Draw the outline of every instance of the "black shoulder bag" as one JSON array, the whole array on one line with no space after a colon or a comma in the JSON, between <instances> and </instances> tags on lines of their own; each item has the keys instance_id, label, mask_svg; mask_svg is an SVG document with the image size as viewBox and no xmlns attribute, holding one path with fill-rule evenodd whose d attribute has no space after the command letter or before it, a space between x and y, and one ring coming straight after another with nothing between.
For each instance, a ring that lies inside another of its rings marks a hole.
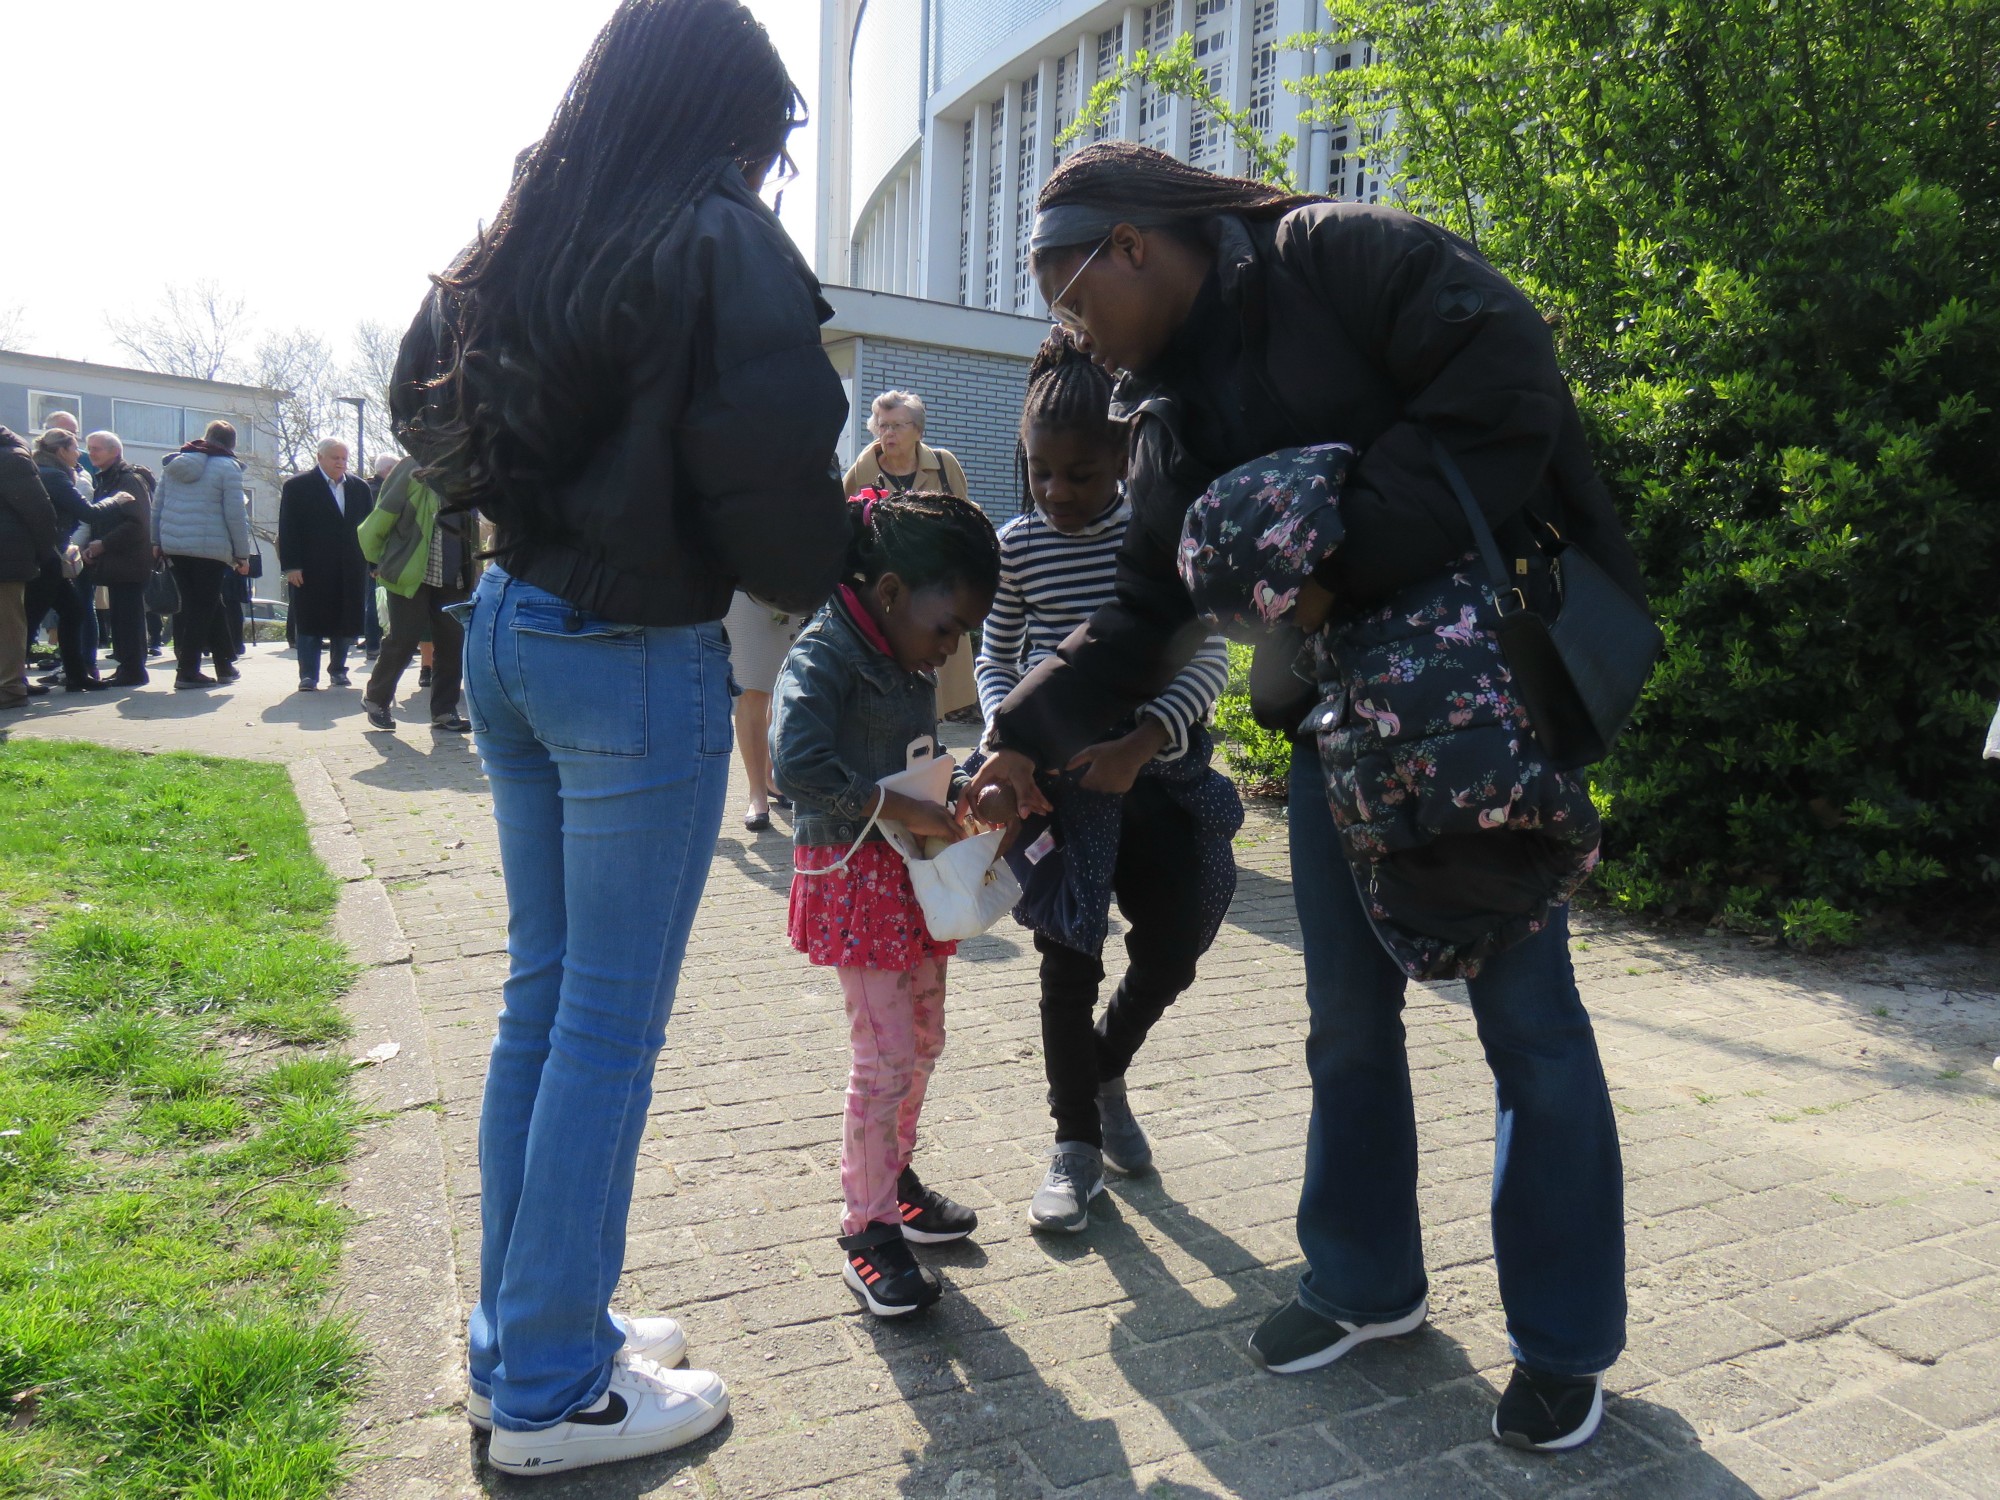
<instances>
[{"instance_id":1,"label":"black shoulder bag","mask_svg":"<svg viewBox=\"0 0 2000 1500\"><path fill-rule=\"evenodd\" d=\"M1456 461L1435 436L1431 444L1440 467L1462 509L1490 577L1497 610L1495 631L1517 695L1549 763L1559 770L1575 770L1604 759L1629 720L1665 642L1648 612L1578 547L1570 546L1548 523L1537 523L1537 533L1550 539L1541 548L1550 559L1556 594L1555 618L1546 620L1508 579L1498 544Z\"/></svg>"}]
</instances>

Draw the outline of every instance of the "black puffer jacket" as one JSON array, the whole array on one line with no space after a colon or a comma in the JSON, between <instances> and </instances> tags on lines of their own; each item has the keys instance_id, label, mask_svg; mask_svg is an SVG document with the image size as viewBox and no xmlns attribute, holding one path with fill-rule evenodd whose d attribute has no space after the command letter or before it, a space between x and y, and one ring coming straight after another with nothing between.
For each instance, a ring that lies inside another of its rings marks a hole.
<instances>
[{"instance_id":1,"label":"black puffer jacket","mask_svg":"<svg viewBox=\"0 0 2000 1500\"><path fill-rule=\"evenodd\" d=\"M56 513L25 443L12 431L0 425L0 583L25 583L36 578L57 534Z\"/></svg>"},{"instance_id":2,"label":"black puffer jacket","mask_svg":"<svg viewBox=\"0 0 2000 1500\"><path fill-rule=\"evenodd\" d=\"M1176 573L1175 552L1188 506L1222 472L1278 449L1312 442L1347 442L1360 452L1342 502L1347 539L1321 575L1343 612L1369 609L1406 585L1437 574L1472 545L1462 513L1428 449L1432 433L1450 446L1509 556L1534 557L1523 508L1555 521L1636 598L1644 595L1636 560L1594 465L1545 323L1524 295L1454 235L1402 211L1373 206L1323 203L1305 206L1274 222L1216 219L1217 267L1186 324L1156 368L1123 383L1119 396L1136 417L1130 486L1135 515L1118 560L1117 594L1012 692L994 721L997 741L1057 766L1166 684L1205 635ZM1259 651L1260 677L1287 683L1288 656ZM1288 730L1312 703L1310 690L1294 682L1300 696L1277 713Z\"/></svg>"},{"instance_id":3,"label":"black puffer jacket","mask_svg":"<svg viewBox=\"0 0 2000 1500\"><path fill-rule=\"evenodd\" d=\"M663 242L655 258L653 324L625 411L572 480L551 489L526 520L502 525L496 556L505 570L595 614L635 625L684 625L720 619L738 587L791 613L810 613L831 594L847 545L847 521L834 451L849 403L820 342L819 325L832 315L817 282L776 219L736 173L728 172ZM403 347L398 377L407 379L428 366L422 318ZM398 422L408 416L399 387Z\"/></svg>"}]
</instances>

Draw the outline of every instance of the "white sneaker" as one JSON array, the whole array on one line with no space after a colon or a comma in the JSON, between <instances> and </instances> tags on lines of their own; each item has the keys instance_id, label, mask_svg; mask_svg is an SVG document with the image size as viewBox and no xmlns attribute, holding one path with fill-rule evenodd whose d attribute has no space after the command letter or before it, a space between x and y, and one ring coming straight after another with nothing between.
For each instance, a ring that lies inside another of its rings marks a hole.
<instances>
[{"instance_id":1,"label":"white sneaker","mask_svg":"<svg viewBox=\"0 0 2000 1500\"><path fill-rule=\"evenodd\" d=\"M625 1330L625 1342L620 1352L621 1357L635 1357L669 1368L678 1364L685 1355L686 1339L681 1326L672 1317L628 1318L613 1314L614 1321ZM471 1390L467 1399L467 1414L472 1425L481 1430L491 1431L492 1423L490 1398Z\"/></svg>"},{"instance_id":2,"label":"white sneaker","mask_svg":"<svg viewBox=\"0 0 2000 1500\"><path fill-rule=\"evenodd\" d=\"M719 1376L704 1370L671 1370L629 1355L614 1363L608 1388L596 1404L547 1429L527 1432L494 1429L488 1449L488 1463L503 1472L531 1477L660 1453L692 1442L718 1426L728 1412L728 1391Z\"/></svg>"}]
</instances>

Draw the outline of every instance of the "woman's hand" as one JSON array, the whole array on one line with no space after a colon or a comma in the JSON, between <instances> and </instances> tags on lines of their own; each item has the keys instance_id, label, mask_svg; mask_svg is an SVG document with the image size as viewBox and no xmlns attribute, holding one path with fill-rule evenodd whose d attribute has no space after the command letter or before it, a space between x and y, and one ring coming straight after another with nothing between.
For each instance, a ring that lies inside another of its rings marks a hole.
<instances>
[{"instance_id":1,"label":"woman's hand","mask_svg":"<svg viewBox=\"0 0 2000 1500\"><path fill-rule=\"evenodd\" d=\"M289 585L296 588L303 587L304 583L304 576L301 570L294 569L285 571L284 578Z\"/></svg>"},{"instance_id":2,"label":"woman's hand","mask_svg":"<svg viewBox=\"0 0 2000 1500\"><path fill-rule=\"evenodd\" d=\"M1301 585L1299 595L1294 608L1293 623L1305 634L1312 635L1322 628L1329 617L1335 602L1335 595L1309 576Z\"/></svg>"},{"instance_id":3,"label":"woman's hand","mask_svg":"<svg viewBox=\"0 0 2000 1500\"><path fill-rule=\"evenodd\" d=\"M895 821L919 837L934 837L956 842L967 836L967 831L952 811L937 803L919 800L898 792L883 792L884 802L880 814L883 819Z\"/></svg>"},{"instance_id":4,"label":"woman's hand","mask_svg":"<svg viewBox=\"0 0 2000 1500\"><path fill-rule=\"evenodd\" d=\"M1142 768L1166 746L1169 737L1165 725L1156 718L1145 715L1132 732L1115 740L1095 744L1078 753L1068 764L1067 770L1083 772L1079 783L1084 790L1122 795L1130 790Z\"/></svg>"},{"instance_id":5,"label":"woman's hand","mask_svg":"<svg viewBox=\"0 0 2000 1500\"><path fill-rule=\"evenodd\" d=\"M1028 756L1018 751L999 749L984 761L960 797L957 807L960 817L976 806L980 797L989 787L1000 786L1012 792L1017 813L1052 812L1054 808L1035 782L1035 762Z\"/></svg>"}]
</instances>

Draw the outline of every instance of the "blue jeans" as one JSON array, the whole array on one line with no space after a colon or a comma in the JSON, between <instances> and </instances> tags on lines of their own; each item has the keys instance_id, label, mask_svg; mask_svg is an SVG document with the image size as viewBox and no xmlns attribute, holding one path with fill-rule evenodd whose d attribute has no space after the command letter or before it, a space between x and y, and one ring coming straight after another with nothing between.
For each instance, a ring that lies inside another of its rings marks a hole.
<instances>
[{"instance_id":1,"label":"blue jeans","mask_svg":"<svg viewBox=\"0 0 2000 1500\"><path fill-rule=\"evenodd\" d=\"M1497 1118L1491 1218L1500 1292L1516 1359L1536 1369L1573 1376L1606 1370L1623 1350L1626 1309L1621 1159L1614 1119L1588 1015L1575 987L1564 909L1533 939L1490 960L1468 987L1476 1030L1496 1082ZM1307 1054L1314 1099L1297 1229L1308 1268L1298 1287L1301 1303L1324 1316L1373 1324L1412 1313L1428 1292L1417 1197L1418 1147L1402 1015L1406 979L1375 936L1337 839L1316 747L1309 741L1296 749L1290 775L1289 823L1294 894L1303 935L1310 1025Z\"/></svg>"},{"instance_id":2,"label":"blue jeans","mask_svg":"<svg viewBox=\"0 0 2000 1500\"><path fill-rule=\"evenodd\" d=\"M316 636L300 635L295 638L300 680L317 682L319 676L322 651L328 650L328 676L338 676L346 673L346 658L352 643L351 638L339 637L328 638Z\"/></svg>"},{"instance_id":3,"label":"blue jeans","mask_svg":"<svg viewBox=\"0 0 2000 1500\"><path fill-rule=\"evenodd\" d=\"M549 1427L599 1399L623 1337L607 1311L622 1269L636 1160L680 968L721 825L732 737L728 646L719 622L680 628L619 626L491 566L470 602L453 608L465 624L465 698L494 804L509 911L509 975L489 1064L480 1127L482 1236L479 1303L470 1320L470 1383L493 1400L496 1425L522 1431Z\"/></svg>"}]
</instances>

